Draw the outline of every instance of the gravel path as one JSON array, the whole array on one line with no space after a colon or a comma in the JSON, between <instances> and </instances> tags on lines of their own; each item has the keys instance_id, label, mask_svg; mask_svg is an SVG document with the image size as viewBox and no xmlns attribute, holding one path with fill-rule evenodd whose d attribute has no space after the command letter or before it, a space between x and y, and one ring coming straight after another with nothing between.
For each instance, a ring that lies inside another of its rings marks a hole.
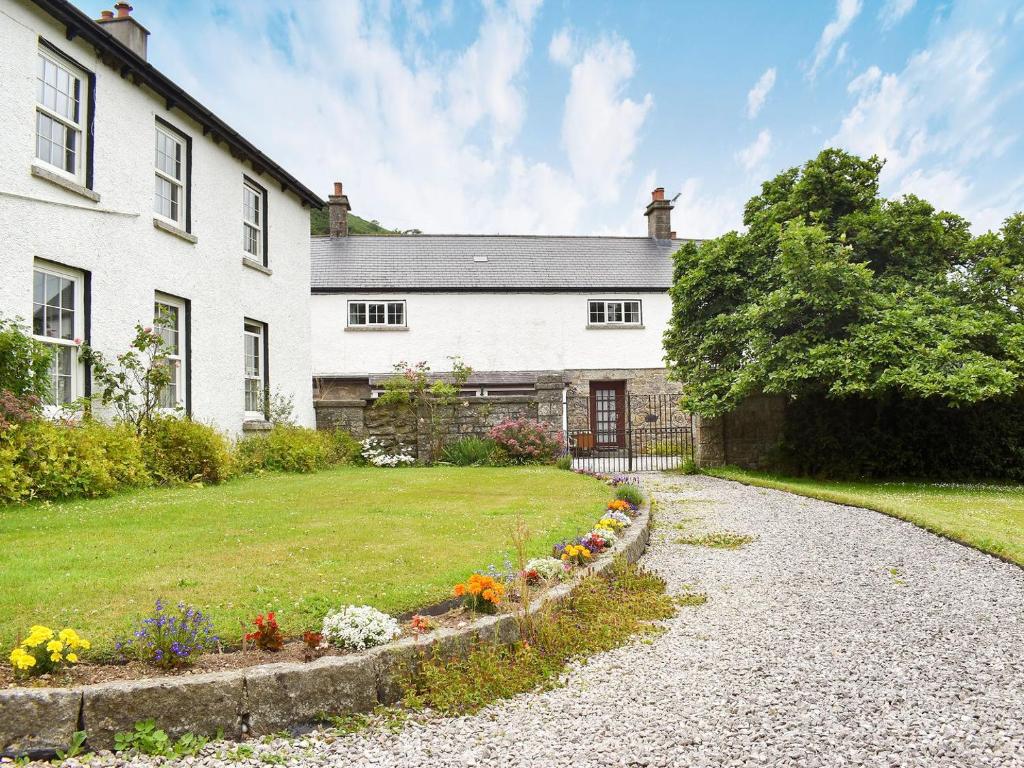
<instances>
[{"instance_id":1,"label":"gravel path","mask_svg":"<svg viewBox=\"0 0 1024 768\"><path fill-rule=\"evenodd\" d=\"M504 702L472 717L408 725L397 734L379 732L339 738L324 734L254 746L253 766L265 752L283 756L291 765L407 766L1024 766L1024 571L879 514L704 477L685 478L654 474L647 483L660 503L652 545L643 563L665 575L672 592L694 586L710 595L706 606L683 608L661 636L604 654L571 671L565 687ZM682 531L729 531L756 535L756 541L739 550L716 550L673 543ZM220 764L209 757L196 763Z\"/></svg>"}]
</instances>

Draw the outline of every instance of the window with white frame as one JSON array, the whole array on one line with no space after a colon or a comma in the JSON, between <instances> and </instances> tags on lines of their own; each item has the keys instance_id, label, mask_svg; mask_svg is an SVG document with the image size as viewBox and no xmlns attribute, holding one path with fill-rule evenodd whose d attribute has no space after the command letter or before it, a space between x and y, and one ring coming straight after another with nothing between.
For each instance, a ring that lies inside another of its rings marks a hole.
<instances>
[{"instance_id":1,"label":"window with white frame","mask_svg":"<svg viewBox=\"0 0 1024 768\"><path fill-rule=\"evenodd\" d=\"M185 139L163 124L158 124L155 129L155 191L154 210L157 215L173 223L181 229L185 229L186 190L185 185L187 169L186 144Z\"/></svg>"},{"instance_id":2,"label":"window with white frame","mask_svg":"<svg viewBox=\"0 0 1024 768\"><path fill-rule=\"evenodd\" d=\"M641 310L641 302L637 300L589 300L588 325L641 325L642 321Z\"/></svg>"},{"instance_id":3,"label":"window with white frame","mask_svg":"<svg viewBox=\"0 0 1024 768\"><path fill-rule=\"evenodd\" d=\"M160 392L158 398L160 407L167 409L186 408L186 389L187 361L185 353L187 349L186 303L182 300L157 293L154 304L154 329L164 342L165 361L169 372L169 382Z\"/></svg>"},{"instance_id":4,"label":"window with white frame","mask_svg":"<svg viewBox=\"0 0 1024 768\"><path fill-rule=\"evenodd\" d=\"M36 152L36 159L85 185L86 179L86 153L85 131L88 115L87 74L49 51L39 50L37 65Z\"/></svg>"},{"instance_id":5,"label":"window with white frame","mask_svg":"<svg viewBox=\"0 0 1024 768\"><path fill-rule=\"evenodd\" d=\"M266 357L266 337L265 324L247 320L244 324L244 361L245 369L244 392L244 405L247 416L261 417L265 415L265 401L267 364Z\"/></svg>"},{"instance_id":6,"label":"window with white frame","mask_svg":"<svg viewBox=\"0 0 1024 768\"><path fill-rule=\"evenodd\" d=\"M348 301L348 326L353 327L381 328L392 327L406 327L406 301Z\"/></svg>"},{"instance_id":7,"label":"window with white frame","mask_svg":"<svg viewBox=\"0 0 1024 768\"><path fill-rule=\"evenodd\" d=\"M247 256L266 265L266 228L266 191L251 180L245 179L243 186L243 248Z\"/></svg>"},{"instance_id":8,"label":"window with white frame","mask_svg":"<svg viewBox=\"0 0 1024 768\"><path fill-rule=\"evenodd\" d=\"M51 347L53 352L50 373L50 386L46 399L49 405L58 406L69 404L83 394L83 377L78 356L78 346L84 335L85 322L84 297L84 275L79 272L40 264L36 264L33 276L33 336Z\"/></svg>"}]
</instances>

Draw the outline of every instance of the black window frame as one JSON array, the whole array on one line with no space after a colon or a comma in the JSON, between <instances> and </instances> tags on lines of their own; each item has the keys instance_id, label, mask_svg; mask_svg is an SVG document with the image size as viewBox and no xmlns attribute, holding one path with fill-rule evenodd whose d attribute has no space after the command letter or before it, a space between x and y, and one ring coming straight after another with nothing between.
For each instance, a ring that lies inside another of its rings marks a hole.
<instances>
[{"instance_id":1,"label":"black window frame","mask_svg":"<svg viewBox=\"0 0 1024 768\"><path fill-rule=\"evenodd\" d=\"M47 53L63 60L86 75L87 121L84 126L85 153L85 188L94 191L95 118L96 114L96 73L90 69L56 45L40 35L37 40L40 47L45 49ZM32 110L35 114L35 105ZM35 158L35 150L32 157Z\"/></svg>"},{"instance_id":2,"label":"black window frame","mask_svg":"<svg viewBox=\"0 0 1024 768\"><path fill-rule=\"evenodd\" d=\"M248 185L259 191L261 195L262 211L262 222L261 233L262 237L261 250L261 262L263 267L269 267L269 194L267 188L248 175L243 173L243 186ZM255 261L257 260L243 248L243 257ZM243 216L242 222L244 227L245 221Z\"/></svg>"},{"instance_id":3,"label":"black window frame","mask_svg":"<svg viewBox=\"0 0 1024 768\"><path fill-rule=\"evenodd\" d=\"M161 128L169 131L177 136L183 143L185 150L185 170L183 182L184 199L184 226L183 231L192 235L191 209L192 193L192 137L186 132L174 124L156 114L155 121Z\"/></svg>"}]
</instances>

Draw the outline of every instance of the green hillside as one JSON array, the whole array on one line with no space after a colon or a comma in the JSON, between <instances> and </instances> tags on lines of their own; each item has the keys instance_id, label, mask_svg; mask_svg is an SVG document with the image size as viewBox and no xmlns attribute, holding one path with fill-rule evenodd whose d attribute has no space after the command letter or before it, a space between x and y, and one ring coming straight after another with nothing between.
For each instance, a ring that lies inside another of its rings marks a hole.
<instances>
[{"instance_id":1,"label":"green hillside","mask_svg":"<svg viewBox=\"0 0 1024 768\"><path fill-rule=\"evenodd\" d=\"M367 234L396 235L401 233L396 230L390 230L381 226L377 221L368 221L349 212L348 216L349 234ZM328 208L320 210L312 209L310 216L310 228L312 236L325 236L329 234L329 227Z\"/></svg>"}]
</instances>

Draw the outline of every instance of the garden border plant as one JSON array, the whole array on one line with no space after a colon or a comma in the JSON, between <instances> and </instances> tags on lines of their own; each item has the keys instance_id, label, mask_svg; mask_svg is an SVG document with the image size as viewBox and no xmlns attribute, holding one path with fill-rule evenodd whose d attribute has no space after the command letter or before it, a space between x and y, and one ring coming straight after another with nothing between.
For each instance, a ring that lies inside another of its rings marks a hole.
<instances>
[{"instance_id":1,"label":"garden border plant","mask_svg":"<svg viewBox=\"0 0 1024 768\"><path fill-rule=\"evenodd\" d=\"M113 747L114 734L132 732L136 723L151 719L170 739L217 734L220 729L228 738L273 733L287 727L313 722L324 713L369 712L379 705L395 703L404 695L401 678L424 652L439 658L462 657L478 643L492 641L505 645L518 641L524 628L569 596L579 580L561 582L556 577L540 599L525 598L526 604L511 612L480 616L466 627L431 629L431 618L420 617L413 636L348 656L324 656L305 663L272 663L224 672L126 681L73 688L21 688L0 690L0 754L52 753L73 744L74 733L84 727L89 735L89 749ZM613 553L633 562L644 552L649 535L649 505L644 505L622 533ZM595 574L612 567L612 555L595 556L581 573ZM602 519L615 520L614 512Z\"/></svg>"}]
</instances>

